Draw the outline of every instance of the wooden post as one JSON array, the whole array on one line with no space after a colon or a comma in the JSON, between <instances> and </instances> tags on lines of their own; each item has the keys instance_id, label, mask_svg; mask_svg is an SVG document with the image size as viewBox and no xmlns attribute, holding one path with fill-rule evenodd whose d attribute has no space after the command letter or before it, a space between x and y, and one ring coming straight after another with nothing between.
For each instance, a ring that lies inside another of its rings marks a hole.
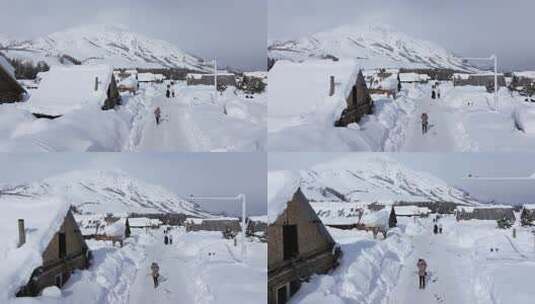
<instances>
[{"instance_id":1,"label":"wooden post","mask_svg":"<svg viewBox=\"0 0 535 304\"><path fill-rule=\"evenodd\" d=\"M335 78L334 76L330 76L330 83L329 96L333 96L335 92Z\"/></svg>"},{"instance_id":2,"label":"wooden post","mask_svg":"<svg viewBox=\"0 0 535 304\"><path fill-rule=\"evenodd\" d=\"M25 230L24 219L18 219L18 226L19 240L18 247L20 247L25 244L26 240L25 234Z\"/></svg>"},{"instance_id":3,"label":"wooden post","mask_svg":"<svg viewBox=\"0 0 535 304\"><path fill-rule=\"evenodd\" d=\"M98 91L98 88L99 80L97 76L95 79L95 91Z\"/></svg>"}]
</instances>

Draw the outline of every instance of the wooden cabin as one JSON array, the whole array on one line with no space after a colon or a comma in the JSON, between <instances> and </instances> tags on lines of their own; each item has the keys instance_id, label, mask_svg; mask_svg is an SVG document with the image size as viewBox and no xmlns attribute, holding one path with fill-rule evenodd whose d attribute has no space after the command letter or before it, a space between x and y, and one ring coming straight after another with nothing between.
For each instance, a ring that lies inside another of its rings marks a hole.
<instances>
[{"instance_id":1,"label":"wooden cabin","mask_svg":"<svg viewBox=\"0 0 535 304\"><path fill-rule=\"evenodd\" d=\"M97 240L112 241L114 245L117 241L122 246L125 239L131 236L131 231L128 217L124 216L116 216L109 214L106 215L96 214L90 215L75 215L75 218L80 228L80 230L84 239L93 239Z\"/></svg>"},{"instance_id":2,"label":"wooden cabin","mask_svg":"<svg viewBox=\"0 0 535 304\"><path fill-rule=\"evenodd\" d=\"M8 103L19 102L24 101L26 95L26 91L19 82L15 79L15 70L4 56L0 52L0 104L4 103Z\"/></svg>"},{"instance_id":3,"label":"wooden cabin","mask_svg":"<svg viewBox=\"0 0 535 304\"><path fill-rule=\"evenodd\" d=\"M373 113L373 108L374 104L367 87L366 82L362 73L362 70L359 70L355 83L352 85L351 89L345 99L347 106L343 111L339 119L335 122L335 126L340 127L345 127L352 123L358 123L363 116ZM334 90L335 82L334 76L332 76L330 86L332 91Z\"/></svg>"},{"instance_id":4,"label":"wooden cabin","mask_svg":"<svg viewBox=\"0 0 535 304\"><path fill-rule=\"evenodd\" d=\"M338 258L341 252L335 248L335 242L301 191L299 188L286 204L285 208L268 227L268 304L274 304L287 303L290 297L295 294L303 282L315 274L327 273L336 267Z\"/></svg>"},{"instance_id":5,"label":"wooden cabin","mask_svg":"<svg viewBox=\"0 0 535 304\"><path fill-rule=\"evenodd\" d=\"M186 231L221 231L219 232L230 231L236 233L242 230L241 229L240 221L238 218L223 217L219 218L207 218L203 219L199 218L190 218L186 219L185 223Z\"/></svg>"},{"instance_id":6,"label":"wooden cabin","mask_svg":"<svg viewBox=\"0 0 535 304\"><path fill-rule=\"evenodd\" d=\"M2 261L6 266L0 276L0 285L2 289L0 296L0 302L7 303L10 297L29 297L38 296L44 288L52 286L63 287L74 271L88 268L91 260L91 253L74 218L71 208L68 202L58 198L48 197L32 197L0 196L0 208L5 211L0 222L0 233L5 241L2 247Z\"/></svg>"},{"instance_id":7,"label":"wooden cabin","mask_svg":"<svg viewBox=\"0 0 535 304\"><path fill-rule=\"evenodd\" d=\"M113 72L111 67L106 65L81 65L79 66L54 66L47 72L43 72L38 75L41 79L38 89L33 92L28 102L29 108L34 115L39 118L47 118L51 119L59 117L69 112L85 107L93 106L101 108L103 110L109 110L114 108L121 103L121 98Z\"/></svg>"},{"instance_id":8,"label":"wooden cabin","mask_svg":"<svg viewBox=\"0 0 535 304\"><path fill-rule=\"evenodd\" d=\"M487 73L483 74L464 74L458 73L453 75L453 86L482 86L486 87L489 92L494 92L494 74ZM503 74L498 74L498 87L506 87L506 82L505 78Z\"/></svg>"},{"instance_id":9,"label":"wooden cabin","mask_svg":"<svg viewBox=\"0 0 535 304\"><path fill-rule=\"evenodd\" d=\"M458 221L463 220L497 220L505 218L510 220L514 222L515 218L514 211L512 206L494 206L491 205L487 206L483 206L471 207L461 206L457 207L455 214Z\"/></svg>"}]
</instances>

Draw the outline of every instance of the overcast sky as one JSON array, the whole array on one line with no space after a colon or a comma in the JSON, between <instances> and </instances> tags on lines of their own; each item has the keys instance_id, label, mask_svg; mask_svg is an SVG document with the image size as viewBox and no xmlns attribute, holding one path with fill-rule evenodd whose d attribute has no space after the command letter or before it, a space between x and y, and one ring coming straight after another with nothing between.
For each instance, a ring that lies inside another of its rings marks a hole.
<instances>
[{"instance_id":1,"label":"overcast sky","mask_svg":"<svg viewBox=\"0 0 535 304\"><path fill-rule=\"evenodd\" d=\"M472 57L486 57L497 52L502 66L507 69L535 69L535 40L533 36L533 19L535 8L535 1L531 0L401 0L291 0L269 0L268 29L269 40L281 40L295 38L338 26L348 24L388 24L397 29L415 37L433 41L460 55Z\"/></svg>"},{"instance_id":2,"label":"overcast sky","mask_svg":"<svg viewBox=\"0 0 535 304\"><path fill-rule=\"evenodd\" d=\"M0 33L15 38L34 38L71 27L97 23L126 25L130 29L154 38L166 40L191 53L207 59L218 58L223 66L228 65L246 70L265 70L266 62L267 0L126 0L94 0L90 1L80 0L49 0L45 1L29 0L0 0Z\"/></svg>"},{"instance_id":3,"label":"overcast sky","mask_svg":"<svg viewBox=\"0 0 535 304\"><path fill-rule=\"evenodd\" d=\"M240 193L245 193L247 198L248 214L253 215L267 214L266 199L266 157L264 153L64 153L12 154L0 153L0 184L17 184L41 180L48 177L70 171L91 169L114 170L121 170L142 181L162 186L185 198L191 194L199 196L234 196ZM219 212L224 211L230 214L241 215L241 205L237 202L225 202L211 201L200 204L207 210Z\"/></svg>"},{"instance_id":4,"label":"overcast sky","mask_svg":"<svg viewBox=\"0 0 535 304\"><path fill-rule=\"evenodd\" d=\"M403 164L413 169L430 173L442 179L451 185L459 187L467 191L477 198L484 201L493 201L510 204L520 204L528 202L535 203L535 180L519 181L491 181L471 180L467 178L469 174L473 176L492 177L527 177L535 173L535 153L397 153L385 153L389 156L398 160ZM342 153L270 153L268 157L268 169L273 170L287 169L292 170L302 170L317 164L338 158L351 156L357 158L365 153L346 154Z\"/></svg>"}]
</instances>

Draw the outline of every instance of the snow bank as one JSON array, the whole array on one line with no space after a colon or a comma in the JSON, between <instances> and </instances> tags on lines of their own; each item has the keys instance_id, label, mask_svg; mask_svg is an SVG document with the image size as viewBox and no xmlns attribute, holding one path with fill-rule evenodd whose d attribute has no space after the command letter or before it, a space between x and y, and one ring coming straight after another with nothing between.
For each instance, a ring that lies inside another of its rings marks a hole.
<instances>
[{"instance_id":1,"label":"snow bank","mask_svg":"<svg viewBox=\"0 0 535 304\"><path fill-rule=\"evenodd\" d=\"M309 283L305 283L292 300L296 303L382 303L397 283L404 259L408 256L412 249L409 239L401 233L400 229L394 229L389 232L386 241L377 241L363 239L359 241L341 245L344 254L341 260L341 264L331 275L314 276ZM337 241L337 233L333 232L333 237Z\"/></svg>"},{"instance_id":2,"label":"snow bank","mask_svg":"<svg viewBox=\"0 0 535 304\"><path fill-rule=\"evenodd\" d=\"M8 298L13 297L20 288L27 283L34 269L42 265L42 254L62 224L70 206L67 202L58 198L50 197L34 198L2 195L0 199L0 208L2 212L0 219L0 241L3 245L0 249L0 258L3 262L0 267L0 302L6 302ZM26 231L26 243L18 249L18 219L24 219Z\"/></svg>"},{"instance_id":3,"label":"snow bank","mask_svg":"<svg viewBox=\"0 0 535 304\"><path fill-rule=\"evenodd\" d=\"M520 106L515 109L514 116L516 126L525 133L531 134L535 134L535 107L531 106L527 106L521 107Z\"/></svg>"},{"instance_id":4,"label":"snow bank","mask_svg":"<svg viewBox=\"0 0 535 304\"><path fill-rule=\"evenodd\" d=\"M103 104L107 97L107 93L112 77L112 70L111 66L103 65L82 65L80 66L54 66L47 72L40 74L42 78L38 89L32 93L32 95L28 102L27 106L31 112L35 113L51 115L63 115L71 111L88 106L96 107L100 108ZM95 84L98 78L98 86Z\"/></svg>"},{"instance_id":5,"label":"snow bank","mask_svg":"<svg viewBox=\"0 0 535 304\"><path fill-rule=\"evenodd\" d=\"M288 171L270 171L268 174L268 196L267 200L268 208L268 220L270 224L276 221L279 215L283 213L286 208L287 204L293 197L300 185L300 179L299 175Z\"/></svg>"}]
</instances>

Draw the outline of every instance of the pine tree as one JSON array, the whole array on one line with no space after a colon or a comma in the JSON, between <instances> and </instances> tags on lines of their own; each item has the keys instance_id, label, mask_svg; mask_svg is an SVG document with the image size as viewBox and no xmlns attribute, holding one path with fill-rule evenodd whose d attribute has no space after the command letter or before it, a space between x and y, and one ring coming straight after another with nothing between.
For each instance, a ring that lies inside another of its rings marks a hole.
<instances>
[{"instance_id":1,"label":"pine tree","mask_svg":"<svg viewBox=\"0 0 535 304\"><path fill-rule=\"evenodd\" d=\"M508 229L512 227L512 223L510 219L503 217L505 218L498 219L497 222L497 227L500 229Z\"/></svg>"},{"instance_id":2,"label":"pine tree","mask_svg":"<svg viewBox=\"0 0 535 304\"><path fill-rule=\"evenodd\" d=\"M522 213L521 214L521 225L524 226L532 226L533 224L533 220L530 214L527 209L523 209Z\"/></svg>"},{"instance_id":3,"label":"pine tree","mask_svg":"<svg viewBox=\"0 0 535 304\"><path fill-rule=\"evenodd\" d=\"M394 206L392 206L389 218L389 228L393 228L397 226L397 217L395 211Z\"/></svg>"}]
</instances>

